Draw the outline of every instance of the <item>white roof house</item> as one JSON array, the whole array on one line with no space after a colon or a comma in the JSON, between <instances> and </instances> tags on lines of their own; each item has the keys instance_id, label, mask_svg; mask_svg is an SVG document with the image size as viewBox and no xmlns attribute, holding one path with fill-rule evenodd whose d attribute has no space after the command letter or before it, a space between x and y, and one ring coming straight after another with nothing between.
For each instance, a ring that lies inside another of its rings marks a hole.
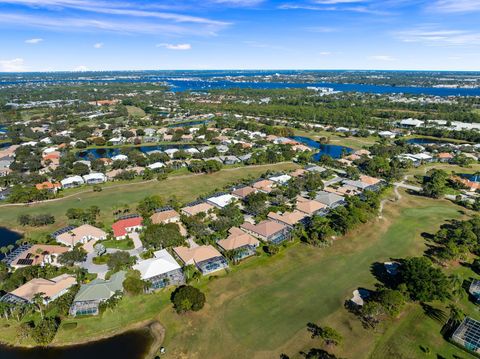
<instances>
[{"instance_id":1,"label":"white roof house","mask_svg":"<svg viewBox=\"0 0 480 359\"><path fill-rule=\"evenodd\" d=\"M117 155L116 155L111 158L113 162L114 161L124 161L128 160L128 156L121 154Z\"/></svg>"},{"instance_id":2,"label":"white roof house","mask_svg":"<svg viewBox=\"0 0 480 359\"><path fill-rule=\"evenodd\" d=\"M197 154L201 152L195 148L188 148L184 150L186 152L190 154Z\"/></svg>"},{"instance_id":3,"label":"white roof house","mask_svg":"<svg viewBox=\"0 0 480 359\"><path fill-rule=\"evenodd\" d=\"M141 274L142 280L147 280L156 276L180 269L181 267L167 250L164 249L154 252L154 257L146 260L141 261L137 264L133 266L133 269L138 270Z\"/></svg>"},{"instance_id":4,"label":"white roof house","mask_svg":"<svg viewBox=\"0 0 480 359\"><path fill-rule=\"evenodd\" d=\"M61 185L65 188L77 186L81 185L85 183L82 177L80 176L70 176L72 177L68 177L60 181Z\"/></svg>"},{"instance_id":5,"label":"white roof house","mask_svg":"<svg viewBox=\"0 0 480 359\"><path fill-rule=\"evenodd\" d=\"M425 122L417 119L409 118L408 119L404 119L400 121L400 125L404 127L419 127L423 125L424 123Z\"/></svg>"},{"instance_id":6,"label":"white roof house","mask_svg":"<svg viewBox=\"0 0 480 359\"><path fill-rule=\"evenodd\" d=\"M156 162L154 163L149 165L146 167L152 170L153 170L159 169L165 167L165 164L161 162Z\"/></svg>"},{"instance_id":7,"label":"white roof house","mask_svg":"<svg viewBox=\"0 0 480 359\"><path fill-rule=\"evenodd\" d=\"M378 135L381 137L386 138L395 138L396 134L394 132L388 131L381 131L379 133L378 131Z\"/></svg>"},{"instance_id":8,"label":"white roof house","mask_svg":"<svg viewBox=\"0 0 480 359\"><path fill-rule=\"evenodd\" d=\"M91 174L84 175L83 178L85 182L85 183L89 184L94 183L103 183L107 181L107 178L105 174L101 173L89 173Z\"/></svg>"},{"instance_id":9,"label":"white roof house","mask_svg":"<svg viewBox=\"0 0 480 359\"><path fill-rule=\"evenodd\" d=\"M268 178L270 179L270 180L276 183L283 184L287 183L291 178L291 176L285 174L285 175L276 176Z\"/></svg>"},{"instance_id":10,"label":"white roof house","mask_svg":"<svg viewBox=\"0 0 480 359\"><path fill-rule=\"evenodd\" d=\"M232 195L228 194L224 194L224 195L217 196L209 198L206 201L211 204L217 207L222 208L233 202L233 201L237 198Z\"/></svg>"},{"instance_id":11,"label":"white roof house","mask_svg":"<svg viewBox=\"0 0 480 359\"><path fill-rule=\"evenodd\" d=\"M164 151L168 156L173 157L174 154L179 151L179 149L173 148L169 149L168 149Z\"/></svg>"}]
</instances>

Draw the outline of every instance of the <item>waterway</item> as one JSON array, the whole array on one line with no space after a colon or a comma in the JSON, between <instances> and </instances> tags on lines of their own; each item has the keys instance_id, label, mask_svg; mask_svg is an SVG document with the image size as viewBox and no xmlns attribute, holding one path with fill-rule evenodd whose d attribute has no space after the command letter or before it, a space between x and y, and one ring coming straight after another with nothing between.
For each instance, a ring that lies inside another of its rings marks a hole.
<instances>
[{"instance_id":1,"label":"waterway","mask_svg":"<svg viewBox=\"0 0 480 359\"><path fill-rule=\"evenodd\" d=\"M134 147L132 146L127 146L112 148L95 148L84 150L78 152L78 157L83 159L100 158L112 158L112 157L123 153L122 150L127 149L137 149L142 152L146 154L155 151L163 151L174 148L177 149L183 149L195 147L194 146L183 144L177 145L161 145L139 146Z\"/></svg>"},{"instance_id":2,"label":"waterway","mask_svg":"<svg viewBox=\"0 0 480 359\"><path fill-rule=\"evenodd\" d=\"M138 330L119 335L103 340L82 345L66 347L40 348L24 349L0 346L0 358L3 359L143 359L150 347L152 339L147 330Z\"/></svg>"},{"instance_id":3,"label":"waterway","mask_svg":"<svg viewBox=\"0 0 480 359\"><path fill-rule=\"evenodd\" d=\"M323 155L327 155L335 159L338 159L342 157L344 153L349 153L353 152L353 149L345 146L329 144L322 144L310 138L301 136L293 136L290 138L305 145L312 148L320 150L312 156L314 160L319 161Z\"/></svg>"},{"instance_id":4,"label":"waterway","mask_svg":"<svg viewBox=\"0 0 480 359\"><path fill-rule=\"evenodd\" d=\"M22 238L22 235L19 233L11 230L5 227L0 227L0 247L2 247L10 245L15 245L16 241ZM0 259L3 258L3 254L0 253Z\"/></svg>"}]
</instances>

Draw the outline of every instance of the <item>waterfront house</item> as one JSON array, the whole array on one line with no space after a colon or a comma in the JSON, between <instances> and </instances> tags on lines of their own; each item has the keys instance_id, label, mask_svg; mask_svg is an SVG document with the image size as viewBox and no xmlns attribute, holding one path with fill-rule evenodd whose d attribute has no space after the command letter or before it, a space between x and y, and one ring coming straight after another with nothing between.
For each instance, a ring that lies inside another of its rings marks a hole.
<instances>
[{"instance_id":1,"label":"waterfront house","mask_svg":"<svg viewBox=\"0 0 480 359\"><path fill-rule=\"evenodd\" d=\"M122 292L123 292L123 282L126 276L125 270L112 274L109 280L106 280L98 278L86 284L81 285L80 289L74 299L69 311L71 316L84 315L99 315L99 305L103 302Z\"/></svg>"},{"instance_id":2,"label":"waterfront house","mask_svg":"<svg viewBox=\"0 0 480 359\"><path fill-rule=\"evenodd\" d=\"M223 269L228 267L228 264L226 260L217 249L216 249L211 245L204 245L200 246L190 248L182 246L180 247L176 247L173 249L175 253L184 265L194 265L200 270L203 275L206 275Z\"/></svg>"},{"instance_id":3,"label":"waterfront house","mask_svg":"<svg viewBox=\"0 0 480 359\"><path fill-rule=\"evenodd\" d=\"M38 278L34 278L11 292L2 297L1 301L12 303L31 303L33 300L36 294L42 294L44 304L47 304L64 295L72 286L76 284L76 280L74 276L66 274L61 275L50 279Z\"/></svg>"},{"instance_id":4,"label":"waterfront house","mask_svg":"<svg viewBox=\"0 0 480 359\"><path fill-rule=\"evenodd\" d=\"M154 290L163 288L169 285L180 285L185 283L185 279L181 267L173 257L166 249L164 249L154 252L154 257L149 259L144 260L133 266L133 269L139 271L141 275L141 279L150 282L150 290Z\"/></svg>"},{"instance_id":5,"label":"waterfront house","mask_svg":"<svg viewBox=\"0 0 480 359\"><path fill-rule=\"evenodd\" d=\"M58 256L70 250L69 248L57 245L35 244L21 252L10 262L10 266L15 269L16 269L28 266L37 265L44 266L48 264L55 266L59 266L58 260Z\"/></svg>"}]
</instances>

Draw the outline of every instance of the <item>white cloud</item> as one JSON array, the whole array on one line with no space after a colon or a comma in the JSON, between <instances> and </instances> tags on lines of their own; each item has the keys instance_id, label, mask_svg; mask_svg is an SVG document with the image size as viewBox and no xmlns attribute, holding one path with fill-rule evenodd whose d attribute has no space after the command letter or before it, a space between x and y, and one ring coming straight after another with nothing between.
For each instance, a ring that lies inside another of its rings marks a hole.
<instances>
[{"instance_id":1,"label":"white cloud","mask_svg":"<svg viewBox=\"0 0 480 359\"><path fill-rule=\"evenodd\" d=\"M321 33L328 33L337 32L338 30L337 28L322 26L316 26L312 27L307 27L306 30L310 32Z\"/></svg>"},{"instance_id":2,"label":"white cloud","mask_svg":"<svg viewBox=\"0 0 480 359\"><path fill-rule=\"evenodd\" d=\"M96 43L92 46L96 49L98 49L103 48L104 44L105 43L98 42L100 43Z\"/></svg>"},{"instance_id":3,"label":"white cloud","mask_svg":"<svg viewBox=\"0 0 480 359\"><path fill-rule=\"evenodd\" d=\"M21 72L26 71L26 69L23 58L14 58L16 59L6 60L0 60L0 72Z\"/></svg>"},{"instance_id":4,"label":"white cloud","mask_svg":"<svg viewBox=\"0 0 480 359\"><path fill-rule=\"evenodd\" d=\"M226 5L244 7L255 6L265 2L265 0L211 0L211 2L219 4L224 4Z\"/></svg>"},{"instance_id":5,"label":"white cloud","mask_svg":"<svg viewBox=\"0 0 480 359\"><path fill-rule=\"evenodd\" d=\"M396 33L395 36L399 39L404 42L417 43L421 43L432 46L463 46L480 45L480 32L476 32L464 30L442 29L430 26L422 26L414 29L402 31Z\"/></svg>"},{"instance_id":6,"label":"white cloud","mask_svg":"<svg viewBox=\"0 0 480 359\"><path fill-rule=\"evenodd\" d=\"M332 55L332 52L327 51L323 51L319 53L319 55L324 56L328 56Z\"/></svg>"},{"instance_id":7,"label":"white cloud","mask_svg":"<svg viewBox=\"0 0 480 359\"><path fill-rule=\"evenodd\" d=\"M372 55L374 56L369 56L369 59L380 61L396 61L394 60L396 59L389 55Z\"/></svg>"},{"instance_id":8,"label":"white cloud","mask_svg":"<svg viewBox=\"0 0 480 359\"><path fill-rule=\"evenodd\" d=\"M359 3L363 3L367 1L363 0L317 0L313 2L317 3L315 4L326 5L345 4Z\"/></svg>"},{"instance_id":9,"label":"white cloud","mask_svg":"<svg viewBox=\"0 0 480 359\"><path fill-rule=\"evenodd\" d=\"M31 38L33 39L29 39L25 40L25 43L30 44L37 44L44 41L42 38Z\"/></svg>"},{"instance_id":10,"label":"white cloud","mask_svg":"<svg viewBox=\"0 0 480 359\"><path fill-rule=\"evenodd\" d=\"M176 44L162 43L163 44L158 44L155 46L159 47L163 47L170 50L181 50L179 51L189 50L193 47L191 47L191 44L186 43L180 44Z\"/></svg>"},{"instance_id":11,"label":"white cloud","mask_svg":"<svg viewBox=\"0 0 480 359\"><path fill-rule=\"evenodd\" d=\"M480 11L480 0L438 0L432 4L431 8L437 11L450 13L453 12L460 12L458 13Z\"/></svg>"},{"instance_id":12,"label":"white cloud","mask_svg":"<svg viewBox=\"0 0 480 359\"><path fill-rule=\"evenodd\" d=\"M84 65L80 65L76 67L72 70L75 72L82 72L89 71L88 67Z\"/></svg>"}]
</instances>

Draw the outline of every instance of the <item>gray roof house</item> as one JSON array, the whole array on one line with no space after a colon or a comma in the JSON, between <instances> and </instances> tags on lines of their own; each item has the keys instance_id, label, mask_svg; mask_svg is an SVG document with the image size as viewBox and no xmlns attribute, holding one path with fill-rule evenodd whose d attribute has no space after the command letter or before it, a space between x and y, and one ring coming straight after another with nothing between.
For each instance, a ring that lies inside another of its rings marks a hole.
<instances>
[{"instance_id":1,"label":"gray roof house","mask_svg":"<svg viewBox=\"0 0 480 359\"><path fill-rule=\"evenodd\" d=\"M345 203L344 197L341 196L336 194L324 191L319 191L315 197L315 201L317 201L326 205L330 208L335 208Z\"/></svg>"},{"instance_id":2,"label":"gray roof house","mask_svg":"<svg viewBox=\"0 0 480 359\"><path fill-rule=\"evenodd\" d=\"M70 313L72 316L83 315L99 315L99 304L109 299L119 292L123 292L123 282L127 273L123 270L112 275L109 280L96 279L89 283L82 285L75 298L70 309Z\"/></svg>"}]
</instances>

